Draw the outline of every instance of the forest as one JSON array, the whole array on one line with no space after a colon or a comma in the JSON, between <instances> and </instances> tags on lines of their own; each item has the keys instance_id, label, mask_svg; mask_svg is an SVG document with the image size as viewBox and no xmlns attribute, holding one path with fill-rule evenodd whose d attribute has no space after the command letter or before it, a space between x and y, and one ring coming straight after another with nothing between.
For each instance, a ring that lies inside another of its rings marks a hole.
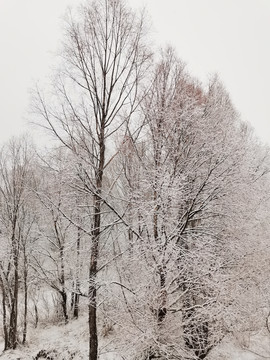
<instances>
[{"instance_id":1,"label":"forest","mask_svg":"<svg viewBox=\"0 0 270 360\"><path fill-rule=\"evenodd\" d=\"M49 135L53 145L46 149L36 148L29 136L11 139L0 150L0 250L1 335L5 352L31 344L30 328L36 331L49 324L64 327L81 319L87 324L88 360L104 359L102 353L113 354L110 359L144 360L151 359L205 360L226 337L265 330L270 338L270 250L269 246L270 176L270 151L255 136L252 128L241 119L219 77L214 74L205 86L191 75L172 46L154 51L145 13L135 11L123 0L90 0L67 16L57 68L53 73L49 86L32 89L31 114L33 121ZM40 351L32 355L34 359L86 359L79 352L60 357L59 353L49 355L40 343Z\"/></svg>"}]
</instances>

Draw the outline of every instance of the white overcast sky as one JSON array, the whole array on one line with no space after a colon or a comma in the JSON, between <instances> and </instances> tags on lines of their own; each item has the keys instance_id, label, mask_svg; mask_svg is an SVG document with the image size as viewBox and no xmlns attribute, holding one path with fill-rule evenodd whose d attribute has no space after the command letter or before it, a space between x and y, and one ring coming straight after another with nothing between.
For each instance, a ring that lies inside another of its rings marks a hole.
<instances>
[{"instance_id":1,"label":"white overcast sky","mask_svg":"<svg viewBox=\"0 0 270 360\"><path fill-rule=\"evenodd\" d=\"M254 126L259 137L270 144L270 0L129 0L129 4L135 8L144 5L147 9L152 21L156 44L163 45L167 43L175 47L181 59L186 63L190 72L205 83L212 73L218 73L227 88L236 107L244 120L249 122ZM77 0L0 0L0 144L7 140L13 135L17 135L27 129L27 108L29 101L29 88L38 80L44 80L50 73L50 69L54 64L54 54L61 39L61 17L65 12L67 5L75 6L81 2Z\"/></svg>"}]
</instances>

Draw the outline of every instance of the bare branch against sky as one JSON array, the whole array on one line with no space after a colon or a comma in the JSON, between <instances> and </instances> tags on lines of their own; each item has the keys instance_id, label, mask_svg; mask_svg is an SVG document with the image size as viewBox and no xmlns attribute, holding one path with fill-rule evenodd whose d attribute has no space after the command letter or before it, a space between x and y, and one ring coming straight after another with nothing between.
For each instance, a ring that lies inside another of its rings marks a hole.
<instances>
[{"instance_id":1,"label":"bare branch against sky","mask_svg":"<svg viewBox=\"0 0 270 360\"><path fill-rule=\"evenodd\" d=\"M190 72L205 83L211 74L217 72L227 88L235 105L241 114L243 119L250 122L256 129L258 135L265 141L270 142L270 123L269 93L268 85L270 81L270 50L269 45L270 23L270 2L265 0L169 0L165 2L161 0L128 0L133 7L145 6L153 23L154 35L157 46L169 43L176 48L179 55L187 65ZM6 141L10 136L23 132L27 129L27 108L29 100L28 89L38 80L43 81L50 73L50 68L54 66L54 59L53 55L61 39L61 17L65 12L68 5L74 6L78 5L78 0L49 0L45 1L37 0L0 0L0 44L1 48L0 67L0 83L1 129L0 142Z\"/></svg>"}]
</instances>

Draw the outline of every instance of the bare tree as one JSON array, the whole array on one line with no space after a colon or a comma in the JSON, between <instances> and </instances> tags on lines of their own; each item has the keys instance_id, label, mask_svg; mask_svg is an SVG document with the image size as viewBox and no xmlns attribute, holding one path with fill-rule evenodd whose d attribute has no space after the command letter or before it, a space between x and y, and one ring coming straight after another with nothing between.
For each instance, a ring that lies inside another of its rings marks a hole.
<instances>
[{"instance_id":1,"label":"bare tree","mask_svg":"<svg viewBox=\"0 0 270 360\"><path fill-rule=\"evenodd\" d=\"M88 279L89 360L98 359L98 314L112 311L111 321L124 327L128 325L129 334L121 351L128 358L135 357L128 352L133 345L137 358L185 358L204 359L212 347L220 341L230 326L225 315L234 302L232 292L239 261L246 254L247 248L243 244L247 237L240 234L238 228L247 230L246 219L254 224L245 211L245 198L252 199L257 196L253 184L264 172L264 161L255 160L250 167L252 142L220 81L214 77L206 90L186 73L182 63L171 48L162 53L145 87L151 88L144 95L142 90L151 58L144 39L143 17L138 17L120 0L104 0L92 2L82 7L78 16L68 18L62 55L63 63L53 82L54 94L49 100L38 88L34 105L43 120L42 125L54 134L70 155L70 170L64 180L65 191L74 191L77 203L75 216L55 198L50 198L46 208L51 212L63 270L65 266L62 246L65 242L60 223L73 228L76 245L77 272L80 264L82 234L90 239ZM78 303L74 296L80 295L79 273L76 273L73 294L74 303ZM60 289L66 289L66 271L60 277ZM120 301L126 311L115 311L116 304ZM104 276L107 269L113 270L108 277Z\"/></svg>"},{"instance_id":2,"label":"bare tree","mask_svg":"<svg viewBox=\"0 0 270 360\"><path fill-rule=\"evenodd\" d=\"M68 297L71 286L68 278L71 271L71 264L67 259L72 256L72 250L76 242L76 254L78 251L78 243L76 231L71 221L75 215L77 216L73 190L67 186L65 178L69 176L70 164L67 159L65 149L54 150L39 163L39 175L42 179L38 187L35 191L35 195L39 203L39 213L43 215L39 217L38 228L40 239L36 246L33 264L32 264L40 281L48 286L58 294L62 317L67 324L69 318L68 313ZM65 211L66 217L62 216Z\"/></svg>"},{"instance_id":3,"label":"bare tree","mask_svg":"<svg viewBox=\"0 0 270 360\"><path fill-rule=\"evenodd\" d=\"M37 100L34 106L47 122L47 126L54 134L77 158L78 175L82 184L76 188L92 198L91 233L91 250L89 264L89 287L88 291L89 301L89 359L96 360L98 355L97 314L97 277L100 239L102 235L103 206L108 206L108 202L103 202L108 195L104 193L104 175L112 150L108 151L110 140L126 122L130 122L140 100L140 84L143 79L150 60L150 54L144 41L145 30L143 16L138 16L133 12L120 0L105 0L101 1L93 1L82 7L78 18L69 17L68 22L63 53L64 65L56 80L55 86L57 94L57 106L53 110L46 102L40 91L37 91ZM106 210L113 211L110 207Z\"/></svg>"},{"instance_id":4,"label":"bare tree","mask_svg":"<svg viewBox=\"0 0 270 360\"><path fill-rule=\"evenodd\" d=\"M1 215L0 219L1 227L1 236L6 238L3 257L1 255L1 281L3 296L2 300L3 306L3 323L5 338L5 349L16 348L18 341L18 306L19 284L20 277L19 273L21 257L23 265L24 305L23 343L26 339L27 327L27 290L28 284L27 279L28 269L27 264L28 252L27 247L34 218L30 211L30 191L33 174L31 162L33 159L33 152L29 144L24 137L18 140L14 139L7 145L2 148L0 156L0 185L1 207Z\"/></svg>"}]
</instances>

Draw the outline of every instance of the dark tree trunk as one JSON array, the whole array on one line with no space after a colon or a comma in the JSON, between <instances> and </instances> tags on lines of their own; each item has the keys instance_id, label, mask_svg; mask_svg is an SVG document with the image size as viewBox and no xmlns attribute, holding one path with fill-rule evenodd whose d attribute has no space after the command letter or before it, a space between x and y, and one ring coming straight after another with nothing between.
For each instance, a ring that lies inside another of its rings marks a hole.
<instances>
[{"instance_id":1,"label":"dark tree trunk","mask_svg":"<svg viewBox=\"0 0 270 360\"><path fill-rule=\"evenodd\" d=\"M3 317L2 319L3 323L4 341L4 350L6 350L10 348L9 336L8 331L7 321L6 304L6 293L3 280L2 281L2 277L0 277L2 292L2 305Z\"/></svg>"},{"instance_id":2,"label":"dark tree trunk","mask_svg":"<svg viewBox=\"0 0 270 360\"><path fill-rule=\"evenodd\" d=\"M74 300L74 306L73 317L76 319L78 319L79 313L79 294L77 293L75 293Z\"/></svg>"},{"instance_id":3,"label":"dark tree trunk","mask_svg":"<svg viewBox=\"0 0 270 360\"><path fill-rule=\"evenodd\" d=\"M28 305L28 295L27 276L27 262L26 255L24 252L24 315L23 334L23 338L22 342L24 345L26 341L27 331L27 323Z\"/></svg>"},{"instance_id":4,"label":"dark tree trunk","mask_svg":"<svg viewBox=\"0 0 270 360\"><path fill-rule=\"evenodd\" d=\"M17 250L15 250L14 259L14 284L13 291L11 299L10 324L9 322L9 342L10 348L15 349L17 345L18 340L17 337L17 329L18 309L18 292L19 284L18 263L18 254Z\"/></svg>"},{"instance_id":5,"label":"dark tree trunk","mask_svg":"<svg viewBox=\"0 0 270 360\"><path fill-rule=\"evenodd\" d=\"M91 254L89 274L89 327L89 335L90 339L89 344L89 360L97 360L98 348L97 323L97 290L96 285L97 265L99 241L100 229L100 202L99 198L95 197L95 201L96 205L95 207L94 226L92 243L91 250Z\"/></svg>"},{"instance_id":6,"label":"dark tree trunk","mask_svg":"<svg viewBox=\"0 0 270 360\"><path fill-rule=\"evenodd\" d=\"M60 247L60 258L61 268L60 279L59 279L61 286L61 291L59 291L61 296L61 302L62 310L64 318L65 324L69 323L68 322L67 300L67 297L65 283L65 272L64 253L64 247L63 243L61 243L60 237L57 226L56 222L55 221L55 226L57 237L59 241Z\"/></svg>"},{"instance_id":7,"label":"dark tree trunk","mask_svg":"<svg viewBox=\"0 0 270 360\"><path fill-rule=\"evenodd\" d=\"M73 303L73 315L75 319L77 319L79 314L79 303L80 279L80 252L81 234L80 229L78 229L77 239L76 250L76 270L75 289Z\"/></svg>"},{"instance_id":8,"label":"dark tree trunk","mask_svg":"<svg viewBox=\"0 0 270 360\"><path fill-rule=\"evenodd\" d=\"M89 288L89 331L90 335L89 348L89 360L97 360L98 348L97 324L96 307L96 296L97 292L96 289L96 285L90 285Z\"/></svg>"},{"instance_id":9,"label":"dark tree trunk","mask_svg":"<svg viewBox=\"0 0 270 360\"><path fill-rule=\"evenodd\" d=\"M60 292L61 298L61 303L64 319L66 325L68 323L68 319L67 304L67 295L65 290L63 290Z\"/></svg>"},{"instance_id":10,"label":"dark tree trunk","mask_svg":"<svg viewBox=\"0 0 270 360\"><path fill-rule=\"evenodd\" d=\"M103 184L103 177L105 158L105 139L104 135L105 127L105 122L106 118L104 114L100 125L99 144L99 159L98 166L96 170L95 178L96 182L96 193L93 198L94 206L93 226L91 252L89 274L89 309L88 307L89 315L89 360L98 360L98 345L97 322L97 287L96 283L97 269L97 264L99 253L100 228L101 224L101 200L100 196Z\"/></svg>"},{"instance_id":11,"label":"dark tree trunk","mask_svg":"<svg viewBox=\"0 0 270 360\"><path fill-rule=\"evenodd\" d=\"M167 300L167 295L165 287L166 278L164 269L160 269L159 271L160 281L160 302L159 300L160 305L158 309L157 318L158 316L158 323L160 326L164 320L166 316L167 312L166 304Z\"/></svg>"},{"instance_id":12,"label":"dark tree trunk","mask_svg":"<svg viewBox=\"0 0 270 360\"><path fill-rule=\"evenodd\" d=\"M38 309L36 303L34 304L35 318L35 328L37 328L39 320L38 313Z\"/></svg>"}]
</instances>

